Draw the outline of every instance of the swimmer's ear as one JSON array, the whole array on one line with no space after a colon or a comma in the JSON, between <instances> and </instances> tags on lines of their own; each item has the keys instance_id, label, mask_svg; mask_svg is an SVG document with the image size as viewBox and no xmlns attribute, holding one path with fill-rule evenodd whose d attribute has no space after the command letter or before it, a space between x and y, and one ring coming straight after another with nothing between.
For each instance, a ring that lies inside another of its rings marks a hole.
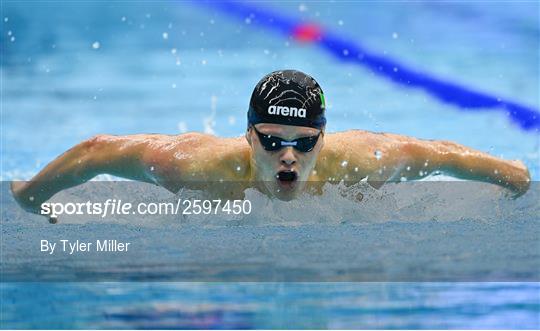
<instances>
[{"instance_id":1,"label":"swimmer's ear","mask_svg":"<svg viewBox=\"0 0 540 331\"><path fill-rule=\"evenodd\" d=\"M325 132L325 128L323 127L321 131L321 148L323 148L325 143L324 138Z\"/></svg>"},{"instance_id":2,"label":"swimmer's ear","mask_svg":"<svg viewBox=\"0 0 540 331\"><path fill-rule=\"evenodd\" d=\"M249 126L246 131L245 136L246 139L249 145L252 146L251 135L252 128L253 127Z\"/></svg>"}]
</instances>

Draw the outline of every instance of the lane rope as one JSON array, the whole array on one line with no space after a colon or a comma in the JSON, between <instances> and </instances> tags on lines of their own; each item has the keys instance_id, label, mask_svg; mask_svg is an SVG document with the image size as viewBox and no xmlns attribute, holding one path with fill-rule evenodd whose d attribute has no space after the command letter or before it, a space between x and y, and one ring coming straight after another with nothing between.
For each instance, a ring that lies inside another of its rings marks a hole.
<instances>
[{"instance_id":1,"label":"lane rope","mask_svg":"<svg viewBox=\"0 0 540 331\"><path fill-rule=\"evenodd\" d=\"M376 74L386 78L397 84L412 88L422 89L427 93L441 101L456 106L465 111L498 111L504 113L523 130L539 132L540 128L540 112L533 108L511 100L507 100L484 92L478 91L456 83L438 78L428 73L415 70L386 56L368 50L355 41L347 39L324 29L320 25L313 23L297 22L297 20L268 9L243 2L229 1L204 1L195 3L211 7L224 13L245 20L250 20L251 25L257 25L293 38L300 42L306 42L315 44L342 61L356 64L366 67Z\"/></svg>"}]
</instances>

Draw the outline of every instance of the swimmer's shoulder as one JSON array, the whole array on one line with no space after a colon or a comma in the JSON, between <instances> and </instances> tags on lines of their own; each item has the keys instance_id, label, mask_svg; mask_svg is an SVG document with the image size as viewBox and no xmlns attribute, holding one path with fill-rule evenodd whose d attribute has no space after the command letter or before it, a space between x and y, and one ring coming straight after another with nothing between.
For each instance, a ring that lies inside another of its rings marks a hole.
<instances>
[{"instance_id":1,"label":"swimmer's shoulder","mask_svg":"<svg viewBox=\"0 0 540 331\"><path fill-rule=\"evenodd\" d=\"M317 166L320 170L321 175L334 178L347 175L364 176L373 172L378 166L375 155L378 153L387 153L398 145L404 136L387 133L380 133L362 130L350 130L342 132L330 133L325 135L325 144L320 153Z\"/></svg>"},{"instance_id":2,"label":"swimmer's shoulder","mask_svg":"<svg viewBox=\"0 0 540 331\"><path fill-rule=\"evenodd\" d=\"M363 130L348 130L346 131L325 134L325 144L321 152L330 156L335 156L361 151L379 143L381 139L381 134Z\"/></svg>"},{"instance_id":3,"label":"swimmer's shoulder","mask_svg":"<svg viewBox=\"0 0 540 331\"><path fill-rule=\"evenodd\" d=\"M362 157L365 153L366 146L359 142L370 140L371 132L360 130L349 130L344 132L325 133L324 140L324 145L319 155L316 166L316 173L322 178L330 178L339 177L341 172L347 169L341 165L344 164L364 168L361 164ZM350 159L354 159L352 163Z\"/></svg>"},{"instance_id":4,"label":"swimmer's shoulder","mask_svg":"<svg viewBox=\"0 0 540 331\"><path fill-rule=\"evenodd\" d=\"M328 152L341 153L345 150L358 151L370 151L377 149L390 147L394 144L411 140L411 138L406 136L396 134L380 132L375 132L355 129L339 132L326 134L325 139L325 149L328 148Z\"/></svg>"},{"instance_id":5,"label":"swimmer's shoulder","mask_svg":"<svg viewBox=\"0 0 540 331\"><path fill-rule=\"evenodd\" d=\"M177 162L183 165L183 169L189 169L191 173L196 173L208 180L216 179L235 180L248 176L249 172L250 147L246 140L243 136L238 137L224 138L209 134L192 132L175 136L176 146L174 156Z\"/></svg>"}]
</instances>

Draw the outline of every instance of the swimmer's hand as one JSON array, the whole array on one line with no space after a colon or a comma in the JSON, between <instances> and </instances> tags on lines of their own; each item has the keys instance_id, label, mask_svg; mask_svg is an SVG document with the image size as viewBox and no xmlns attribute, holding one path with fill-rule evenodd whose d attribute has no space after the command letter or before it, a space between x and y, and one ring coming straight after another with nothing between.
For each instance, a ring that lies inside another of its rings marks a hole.
<instances>
[{"instance_id":1,"label":"swimmer's hand","mask_svg":"<svg viewBox=\"0 0 540 331\"><path fill-rule=\"evenodd\" d=\"M26 211L44 216L48 218L49 223L54 224L58 223L58 218L56 217L43 214L41 211L40 205L34 197L30 196L26 196L25 191L29 182L21 181L11 181L10 187L12 194L16 202Z\"/></svg>"},{"instance_id":2,"label":"swimmer's hand","mask_svg":"<svg viewBox=\"0 0 540 331\"><path fill-rule=\"evenodd\" d=\"M516 199L526 193L530 187L531 180L529 171L525 164L519 160L512 160L511 163L515 169L513 180L507 180L507 187L512 191L509 195L511 198Z\"/></svg>"},{"instance_id":3,"label":"swimmer's hand","mask_svg":"<svg viewBox=\"0 0 540 331\"><path fill-rule=\"evenodd\" d=\"M13 196L15 200L24 210L34 213L39 214L40 210L40 206L39 205L32 196L26 196L25 192L29 182L23 181L12 181L10 187Z\"/></svg>"}]
</instances>

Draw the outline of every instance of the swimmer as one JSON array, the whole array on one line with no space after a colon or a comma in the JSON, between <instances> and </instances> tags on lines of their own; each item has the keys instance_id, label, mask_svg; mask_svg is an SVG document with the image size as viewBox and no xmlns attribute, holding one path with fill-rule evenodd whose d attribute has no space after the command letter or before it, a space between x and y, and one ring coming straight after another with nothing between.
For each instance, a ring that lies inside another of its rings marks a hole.
<instances>
[{"instance_id":1,"label":"swimmer","mask_svg":"<svg viewBox=\"0 0 540 331\"><path fill-rule=\"evenodd\" d=\"M377 188L386 182L420 179L438 171L460 178L492 183L510 189L516 197L526 192L530 184L529 172L523 162L503 160L479 151L448 141L422 140L400 135L353 130L336 133L326 133L325 98L320 85L307 74L292 69L269 73L256 85L249 104L247 129L244 136L233 138L220 138L209 134L191 133L176 135L144 134L124 136L98 135L78 144L54 160L29 181L13 181L11 187L14 197L23 208L31 212L39 213L41 204L60 191L83 183L102 173L159 185L175 193L184 188L200 188L212 190L220 196L233 196L243 193L246 188L253 187L270 196L283 200L291 200L303 192L318 192L327 181L354 183L364 180ZM235 187L224 189L225 183L235 183Z\"/></svg>"}]
</instances>

